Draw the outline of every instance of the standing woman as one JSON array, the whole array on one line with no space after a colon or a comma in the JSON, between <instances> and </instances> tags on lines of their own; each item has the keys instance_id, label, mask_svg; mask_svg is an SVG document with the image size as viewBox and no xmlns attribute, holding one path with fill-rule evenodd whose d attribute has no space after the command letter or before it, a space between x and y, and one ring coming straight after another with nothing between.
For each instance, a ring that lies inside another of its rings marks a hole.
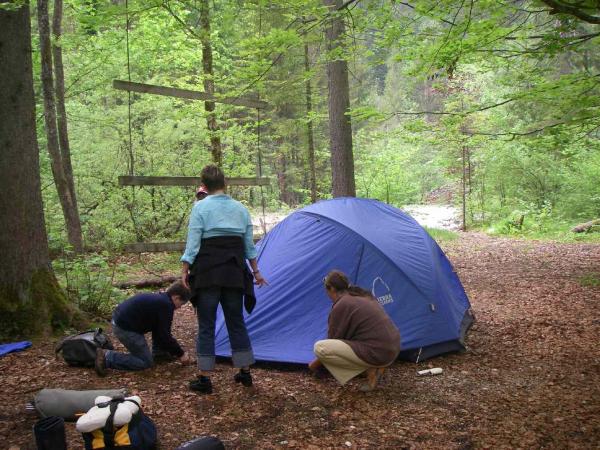
<instances>
[{"instance_id":1,"label":"standing woman","mask_svg":"<svg viewBox=\"0 0 600 450\"><path fill-rule=\"evenodd\" d=\"M317 371L323 364L340 384L344 385L351 379L367 370L367 383L360 387L361 391L372 391L387 366L394 362L400 351L400 333L388 315L371 293L357 286L351 286L345 274L339 271L332 271L323 280L328 297L332 300L333 304L328 320L328 339L317 341L314 346L314 351L317 358L308 365L311 370Z\"/></svg>"},{"instance_id":2,"label":"standing woman","mask_svg":"<svg viewBox=\"0 0 600 450\"><path fill-rule=\"evenodd\" d=\"M190 218L186 248L182 258L182 283L192 289L192 299L197 311L198 325L197 348L198 377L190 382L190 389L203 393L212 393L212 384L208 374L215 366L215 324L218 305L222 306L231 346L233 366L241 369L234 377L235 381L248 387L253 385L249 367L255 360L243 315L244 294L253 295L252 277L248 272L245 260L250 262L254 283L260 287L268 283L261 275L256 262L256 251L253 241L253 230L249 212L242 204L224 193L225 187L225 178L221 169L214 165L208 165L201 171L201 182L208 192L208 197L194 205Z\"/></svg>"}]
</instances>

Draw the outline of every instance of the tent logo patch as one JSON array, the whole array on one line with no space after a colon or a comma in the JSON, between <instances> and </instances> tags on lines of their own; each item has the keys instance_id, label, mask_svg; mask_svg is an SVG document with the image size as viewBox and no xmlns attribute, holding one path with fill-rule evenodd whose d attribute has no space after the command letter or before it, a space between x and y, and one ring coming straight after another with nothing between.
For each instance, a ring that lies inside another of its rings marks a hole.
<instances>
[{"instance_id":1,"label":"tent logo patch","mask_svg":"<svg viewBox=\"0 0 600 450\"><path fill-rule=\"evenodd\" d=\"M383 277L378 276L373 280L372 287L372 294L382 306L395 302L391 292L389 287L382 278Z\"/></svg>"}]
</instances>

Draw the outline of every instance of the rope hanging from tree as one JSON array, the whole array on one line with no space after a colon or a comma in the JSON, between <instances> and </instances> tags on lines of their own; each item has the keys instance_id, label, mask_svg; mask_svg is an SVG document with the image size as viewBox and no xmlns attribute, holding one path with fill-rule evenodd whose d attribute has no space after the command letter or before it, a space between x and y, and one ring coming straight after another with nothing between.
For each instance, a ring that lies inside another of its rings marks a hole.
<instances>
[{"instance_id":1,"label":"rope hanging from tree","mask_svg":"<svg viewBox=\"0 0 600 450\"><path fill-rule=\"evenodd\" d=\"M128 90L128 134L129 140L128 144L129 156L129 173L132 177L134 174L134 166L135 160L133 151L131 118L132 92ZM130 24L128 6L128 0L125 0L126 31L126 45L127 67L128 81L131 82L130 48L130 37L129 39Z\"/></svg>"},{"instance_id":2,"label":"rope hanging from tree","mask_svg":"<svg viewBox=\"0 0 600 450\"><path fill-rule=\"evenodd\" d=\"M257 110L257 148L258 170L258 177L261 178L262 176L262 161L261 138L261 133L260 120L261 122L260 107ZM265 200L263 187L264 186L260 185L261 203L262 214L262 218L263 238L267 235L266 223L265 204ZM259 1L258 5L259 9L258 11L259 25L258 29L259 39L262 35L262 3ZM260 89L258 92L258 98L260 101Z\"/></svg>"},{"instance_id":3,"label":"rope hanging from tree","mask_svg":"<svg viewBox=\"0 0 600 450\"><path fill-rule=\"evenodd\" d=\"M135 174L135 158L133 149L132 128L132 116L131 112L132 106L132 92L128 90L128 141L129 171L129 175L132 176ZM130 21L128 5L128 0L125 0L125 11L126 25L125 29L126 33L126 47L127 67L128 81L131 82L130 46ZM139 241L141 236L136 218L135 210L136 202L136 195L135 186L131 186L131 202L128 208L130 212L131 219L133 223L134 231Z\"/></svg>"}]
</instances>

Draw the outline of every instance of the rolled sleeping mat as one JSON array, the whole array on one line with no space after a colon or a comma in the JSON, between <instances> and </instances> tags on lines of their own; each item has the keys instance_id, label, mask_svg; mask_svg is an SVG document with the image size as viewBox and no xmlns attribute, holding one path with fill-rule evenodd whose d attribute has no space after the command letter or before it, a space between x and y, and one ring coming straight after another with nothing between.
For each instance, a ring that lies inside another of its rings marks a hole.
<instances>
[{"instance_id":1,"label":"rolled sleeping mat","mask_svg":"<svg viewBox=\"0 0 600 450\"><path fill-rule=\"evenodd\" d=\"M203 436L205 437L200 437L188 442L183 444L175 449L177 450L226 450L221 440L215 437L209 436Z\"/></svg>"},{"instance_id":2,"label":"rolled sleeping mat","mask_svg":"<svg viewBox=\"0 0 600 450\"><path fill-rule=\"evenodd\" d=\"M64 426L64 421L62 417L51 416L40 419L34 424L33 428L36 444L38 450L67 450L65 427Z\"/></svg>"},{"instance_id":3,"label":"rolled sleeping mat","mask_svg":"<svg viewBox=\"0 0 600 450\"><path fill-rule=\"evenodd\" d=\"M69 421L77 420L77 416L86 412L95 405L95 399L99 396L104 396L113 397L126 395L126 389L116 389L84 390L80 391L76 390L54 389L43 389L34 396L33 404L40 417L44 417L57 416Z\"/></svg>"}]
</instances>

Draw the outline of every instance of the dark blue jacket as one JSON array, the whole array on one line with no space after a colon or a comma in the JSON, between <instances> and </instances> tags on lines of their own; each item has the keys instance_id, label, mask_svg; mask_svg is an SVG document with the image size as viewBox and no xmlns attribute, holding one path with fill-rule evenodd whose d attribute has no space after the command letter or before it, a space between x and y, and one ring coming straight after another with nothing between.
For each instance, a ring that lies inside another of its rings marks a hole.
<instances>
[{"instance_id":1,"label":"dark blue jacket","mask_svg":"<svg viewBox=\"0 0 600 450\"><path fill-rule=\"evenodd\" d=\"M175 306L167 293L140 293L129 298L117 306L113 313L113 320L118 327L128 331L132 331L142 334L152 332L153 346L168 352L177 357L182 356L184 352L176 340L171 333L171 328Z\"/></svg>"}]
</instances>

